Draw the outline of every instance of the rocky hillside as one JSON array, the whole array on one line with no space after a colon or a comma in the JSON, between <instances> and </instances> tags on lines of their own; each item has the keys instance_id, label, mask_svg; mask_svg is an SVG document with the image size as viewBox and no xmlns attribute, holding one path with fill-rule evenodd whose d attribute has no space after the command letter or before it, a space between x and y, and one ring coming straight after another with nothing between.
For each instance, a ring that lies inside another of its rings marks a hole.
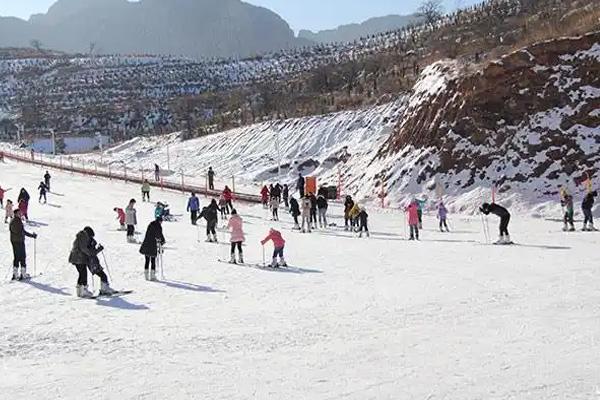
<instances>
[{"instance_id":1,"label":"rocky hillside","mask_svg":"<svg viewBox=\"0 0 600 400\"><path fill-rule=\"evenodd\" d=\"M574 186L598 172L600 165L600 31L576 38L564 38L543 42L509 54L476 70L470 71L455 62L438 62L427 68L408 101L404 115L374 161L393 160L389 170L383 172L389 185L399 191L421 189L432 191L436 182L441 184L449 194L464 193L475 188L497 185L501 194L522 193L535 202L554 197L560 184ZM404 154L419 155L418 160L407 169ZM401 168L391 167L398 162Z\"/></svg>"}]
</instances>

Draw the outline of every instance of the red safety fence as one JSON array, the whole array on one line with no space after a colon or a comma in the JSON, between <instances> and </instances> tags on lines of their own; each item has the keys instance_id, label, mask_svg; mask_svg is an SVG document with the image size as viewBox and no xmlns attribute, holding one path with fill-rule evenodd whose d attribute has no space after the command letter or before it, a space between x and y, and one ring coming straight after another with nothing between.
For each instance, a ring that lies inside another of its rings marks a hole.
<instances>
[{"instance_id":1,"label":"red safety fence","mask_svg":"<svg viewBox=\"0 0 600 400\"><path fill-rule=\"evenodd\" d=\"M108 169L99 168L96 164L89 163L90 168L86 168L85 164L81 166L75 166L71 157L66 164L61 157L58 161L50 159L44 160L40 153L28 156L26 151L21 154L11 152L1 151L0 156L8 159L47 168L71 172L90 176L119 180L129 183L133 183L141 185L145 182L144 173L136 175L132 169L128 175L127 167L123 168L123 173L113 171L109 164ZM214 197L219 197L223 192L219 190L209 190L206 186L202 186L186 184L182 175L181 182L176 182L172 180L166 180L161 177L159 181L147 179L150 186L163 189L189 193L193 192L199 194ZM234 200L255 203L261 203L260 196L235 191L235 186L233 185Z\"/></svg>"}]
</instances>

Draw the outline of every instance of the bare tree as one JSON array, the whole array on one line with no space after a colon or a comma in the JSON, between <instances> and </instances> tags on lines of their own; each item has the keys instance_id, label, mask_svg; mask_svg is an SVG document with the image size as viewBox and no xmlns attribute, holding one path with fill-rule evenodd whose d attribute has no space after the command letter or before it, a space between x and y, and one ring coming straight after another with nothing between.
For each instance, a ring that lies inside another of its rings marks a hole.
<instances>
[{"instance_id":1,"label":"bare tree","mask_svg":"<svg viewBox=\"0 0 600 400\"><path fill-rule=\"evenodd\" d=\"M424 0L418 10L418 16L422 17L428 25L432 26L442 17L444 9L442 4L442 0Z\"/></svg>"}]
</instances>

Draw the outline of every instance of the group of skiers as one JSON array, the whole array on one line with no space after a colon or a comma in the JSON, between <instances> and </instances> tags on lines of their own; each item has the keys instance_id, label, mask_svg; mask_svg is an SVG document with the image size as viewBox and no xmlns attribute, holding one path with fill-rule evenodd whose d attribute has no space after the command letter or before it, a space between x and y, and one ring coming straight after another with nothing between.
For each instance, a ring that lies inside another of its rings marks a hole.
<instances>
[{"instance_id":1,"label":"group of skiers","mask_svg":"<svg viewBox=\"0 0 600 400\"><path fill-rule=\"evenodd\" d=\"M563 209L563 224L564 222L563 231L575 231L576 229L574 223L574 201L573 197L566 188L562 187L561 186L560 191L561 206ZM595 199L598 195L597 191L591 189L591 186L587 191L582 201L581 208L583 213L584 219L582 230L585 231L595 231L592 211L595 201Z\"/></svg>"}]
</instances>

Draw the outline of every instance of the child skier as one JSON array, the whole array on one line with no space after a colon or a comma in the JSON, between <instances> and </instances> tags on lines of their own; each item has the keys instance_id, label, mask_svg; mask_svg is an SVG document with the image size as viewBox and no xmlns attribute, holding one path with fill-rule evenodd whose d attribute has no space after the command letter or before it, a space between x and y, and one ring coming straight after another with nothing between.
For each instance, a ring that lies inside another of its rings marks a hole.
<instances>
[{"instance_id":1,"label":"child skier","mask_svg":"<svg viewBox=\"0 0 600 400\"><path fill-rule=\"evenodd\" d=\"M135 227L137 224L137 212L135 208L136 201L135 199L131 199L128 205L125 210L126 216L127 234L127 241L130 243L135 243Z\"/></svg>"},{"instance_id":2,"label":"child skier","mask_svg":"<svg viewBox=\"0 0 600 400\"><path fill-rule=\"evenodd\" d=\"M368 215L365 208L361 207L358 215L359 225L359 238L362 238L363 232L364 230L366 233L367 237L370 237L370 235L368 227Z\"/></svg>"},{"instance_id":3,"label":"child skier","mask_svg":"<svg viewBox=\"0 0 600 400\"><path fill-rule=\"evenodd\" d=\"M413 200L405 210L408 214L408 221L410 229L410 236L409 240L419 240L419 223L418 204L416 200Z\"/></svg>"},{"instance_id":4,"label":"child skier","mask_svg":"<svg viewBox=\"0 0 600 400\"><path fill-rule=\"evenodd\" d=\"M218 205L219 206L222 220L226 220L227 218L226 210L227 204L225 199L223 195L221 194L219 198Z\"/></svg>"},{"instance_id":5,"label":"child skier","mask_svg":"<svg viewBox=\"0 0 600 400\"><path fill-rule=\"evenodd\" d=\"M4 220L5 224L10 222L13 218L14 217L13 204L11 200L7 200L5 208L5 218Z\"/></svg>"},{"instance_id":6,"label":"child skier","mask_svg":"<svg viewBox=\"0 0 600 400\"><path fill-rule=\"evenodd\" d=\"M318 218L319 226L322 228L328 228L327 215L328 203L326 198L322 195L319 195L317 199Z\"/></svg>"},{"instance_id":7,"label":"child skier","mask_svg":"<svg viewBox=\"0 0 600 400\"><path fill-rule=\"evenodd\" d=\"M144 181L141 189L142 193L142 200L143 202L148 201L149 203L150 199L150 185L147 179L145 180Z\"/></svg>"},{"instance_id":8,"label":"child skier","mask_svg":"<svg viewBox=\"0 0 600 400\"><path fill-rule=\"evenodd\" d=\"M38 185L39 195L39 201L41 204L42 197L44 200L44 204L48 203L47 202L47 191L48 189L44 182L40 182L39 187Z\"/></svg>"},{"instance_id":9,"label":"child skier","mask_svg":"<svg viewBox=\"0 0 600 400\"><path fill-rule=\"evenodd\" d=\"M260 195L261 193L261 198L264 210L268 208L269 200L269 190L267 186L265 184L261 190Z\"/></svg>"},{"instance_id":10,"label":"child skier","mask_svg":"<svg viewBox=\"0 0 600 400\"><path fill-rule=\"evenodd\" d=\"M591 191L586 194L582 203L582 209L584 216L584 220L583 231L594 231L596 230L594 226L593 219L592 209L595 201L595 197L597 197L597 191ZM588 225L589 222L589 227Z\"/></svg>"},{"instance_id":11,"label":"child skier","mask_svg":"<svg viewBox=\"0 0 600 400\"><path fill-rule=\"evenodd\" d=\"M15 210L14 217L11 221L9 227L10 235L10 239L13 250L14 259L13 260L13 273L12 280L26 280L31 278L27 273L26 268L26 256L25 237L36 239L38 234L26 232L21 218L21 214L19 210ZM21 270L19 275L19 266Z\"/></svg>"},{"instance_id":12,"label":"child skier","mask_svg":"<svg viewBox=\"0 0 600 400\"><path fill-rule=\"evenodd\" d=\"M289 188L287 184L284 184L283 186L282 193L284 204L286 209L289 209Z\"/></svg>"},{"instance_id":13,"label":"child skier","mask_svg":"<svg viewBox=\"0 0 600 400\"><path fill-rule=\"evenodd\" d=\"M280 232L272 228L271 227L269 234L260 242L263 246L269 241L273 241L274 249L271 266L272 268L287 267L287 264L284 258L284 253L285 241L282 236ZM279 262L278 258L279 256Z\"/></svg>"},{"instance_id":14,"label":"child skier","mask_svg":"<svg viewBox=\"0 0 600 400\"><path fill-rule=\"evenodd\" d=\"M238 250L238 261L240 264L244 264L242 245L245 240L243 229L243 221L234 208L231 213L231 217L228 222L228 229L230 230L231 256L230 263L236 264L235 252L236 246Z\"/></svg>"},{"instance_id":15,"label":"child skier","mask_svg":"<svg viewBox=\"0 0 600 400\"><path fill-rule=\"evenodd\" d=\"M149 224L146 231L145 236L139 251L145 257L144 272L146 280L156 281L156 258L158 257L160 248L166 243L162 230L162 218L159 217Z\"/></svg>"},{"instance_id":16,"label":"child skier","mask_svg":"<svg viewBox=\"0 0 600 400\"><path fill-rule=\"evenodd\" d=\"M571 194L565 192L563 199L561 201L561 206L565 208L564 220L564 224L563 231L575 231L574 220L574 209L573 198Z\"/></svg>"},{"instance_id":17,"label":"child skier","mask_svg":"<svg viewBox=\"0 0 600 400\"><path fill-rule=\"evenodd\" d=\"M298 221L298 217L301 215L300 208L298 201L292 196L290 199L290 213L292 216L294 220L294 230L300 230L300 226Z\"/></svg>"},{"instance_id":18,"label":"child skier","mask_svg":"<svg viewBox=\"0 0 600 400\"><path fill-rule=\"evenodd\" d=\"M500 217L500 224L499 228L500 234L499 240L494 244L512 244L508 230L508 226L510 221L510 215L509 211L505 208L501 206L494 203L490 204L485 202L479 209L482 213L486 215L493 214Z\"/></svg>"},{"instance_id":19,"label":"child skier","mask_svg":"<svg viewBox=\"0 0 600 400\"><path fill-rule=\"evenodd\" d=\"M200 209L200 202L198 198L194 192L192 192L190 197L188 200L186 211L190 212L191 224L193 225L197 225L198 213Z\"/></svg>"},{"instance_id":20,"label":"child skier","mask_svg":"<svg viewBox=\"0 0 600 400\"><path fill-rule=\"evenodd\" d=\"M270 201L270 207L272 211L272 215L273 221L279 221L278 214L279 204L279 200L277 197L273 196Z\"/></svg>"},{"instance_id":21,"label":"child skier","mask_svg":"<svg viewBox=\"0 0 600 400\"><path fill-rule=\"evenodd\" d=\"M50 184L51 176L48 171L46 171L44 177L44 182L47 188L47 191L50 192Z\"/></svg>"},{"instance_id":22,"label":"child skier","mask_svg":"<svg viewBox=\"0 0 600 400\"><path fill-rule=\"evenodd\" d=\"M126 230L126 216L125 212L122 208L116 207L112 210L117 213L117 219L119 222L120 226L120 230Z\"/></svg>"},{"instance_id":23,"label":"child skier","mask_svg":"<svg viewBox=\"0 0 600 400\"><path fill-rule=\"evenodd\" d=\"M28 215L28 205L30 200L30 196L28 192L23 188L20 191L17 201L19 210L20 210L21 214L21 216L25 218L26 222L27 221L29 220Z\"/></svg>"},{"instance_id":24,"label":"child skier","mask_svg":"<svg viewBox=\"0 0 600 400\"><path fill-rule=\"evenodd\" d=\"M443 201L440 201L438 208L439 228L441 232L444 232L444 228L445 228L447 233L449 230L447 223L447 216L448 212L447 209L444 204Z\"/></svg>"},{"instance_id":25,"label":"child skier","mask_svg":"<svg viewBox=\"0 0 600 400\"><path fill-rule=\"evenodd\" d=\"M212 200L209 206L203 208L199 216L200 218L204 218L207 224L206 226L207 242L212 243L212 242L217 243L218 241L216 234L216 228L218 221L218 213L220 210L215 199Z\"/></svg>"},{"instance_id":26,"label":"child skier","mask_svg":"<svg viewBox=\"0 0 600 400\"><path fill-rule=\"evenodd\" d=\"M312 232L311 225L311 203L310 199L307 194L307 196L302 199L302 233L306 233L306 232L310 233Z\"/></svg>"},{"instance_id":27,"label":"child skier","mask_svg":"<svg viewBox=\"0 0 600 400\"><path fill-rule=\"evenodd\" d=\"M226 205L225 208L225 214L229 215L231 210L233 209L233 205L232 203L234 195L231 189L227 186L226 185L222 193L222 194L225 200Z\"/></svg>"}]
</instances>

